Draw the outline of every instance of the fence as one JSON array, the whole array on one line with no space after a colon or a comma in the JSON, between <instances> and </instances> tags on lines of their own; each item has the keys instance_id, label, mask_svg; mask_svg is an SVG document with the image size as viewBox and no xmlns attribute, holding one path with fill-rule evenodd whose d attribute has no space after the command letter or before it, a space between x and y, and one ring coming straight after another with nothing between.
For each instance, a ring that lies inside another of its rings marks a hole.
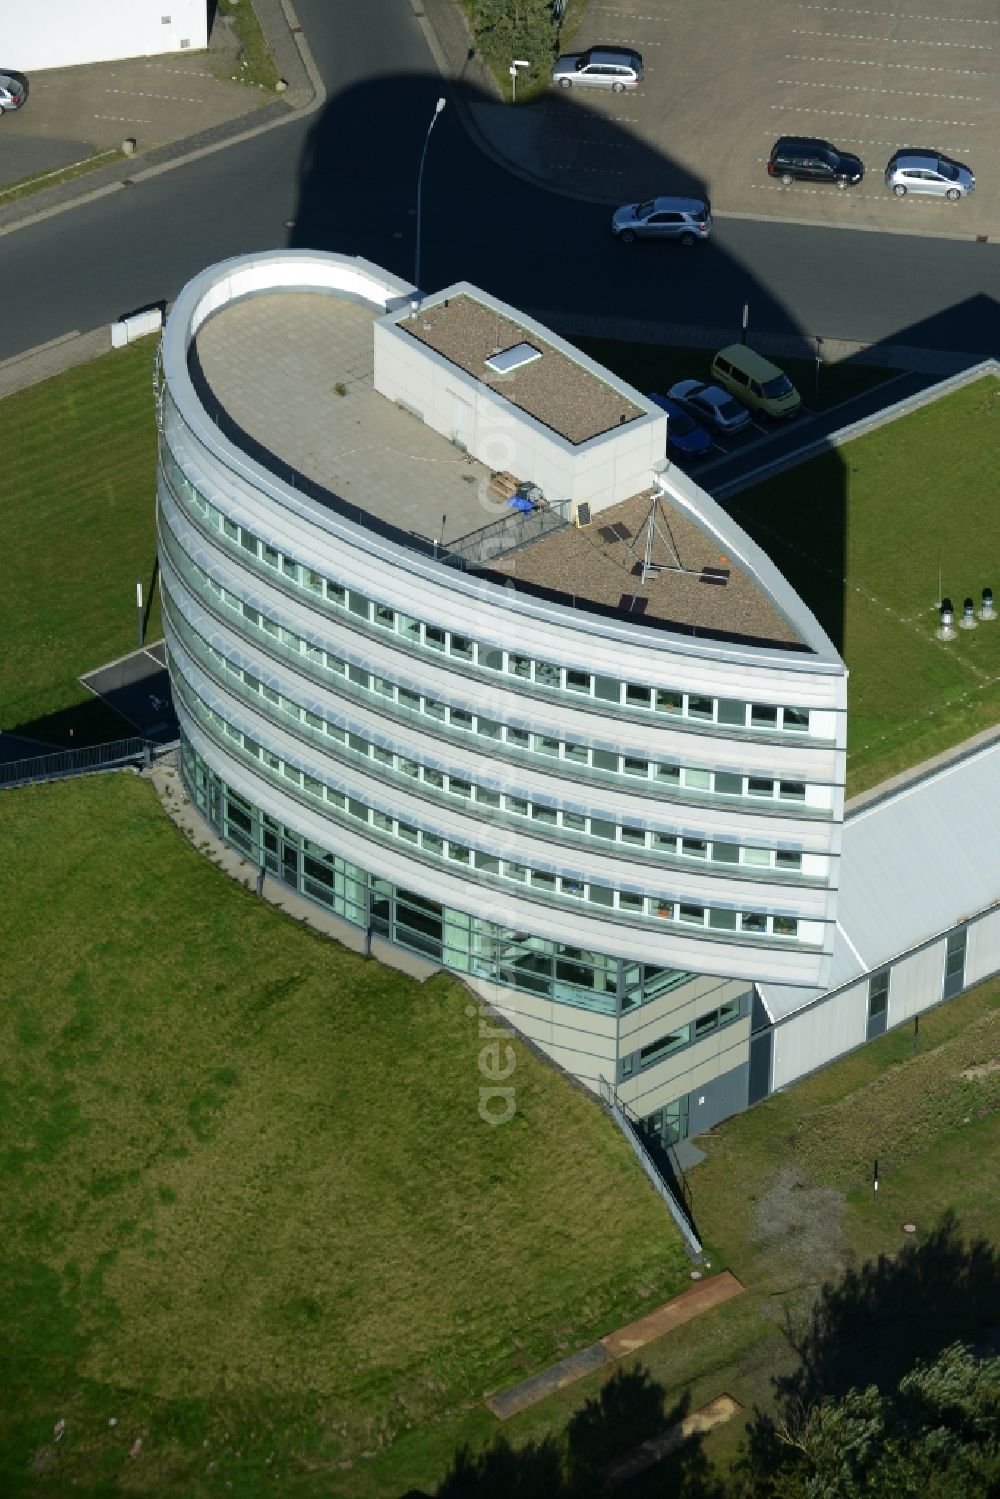
<instances>
[{"instance_id":1,"label":"fence","mask_svg":"<svg viewBox=\"0 0 1000 1499\"><path fill-rule=\"evenodd\" d=\"M681 1235L688 1253L693 1260L700 1261L703 1256L703 1248L695 1230L690 1205L690 1198L683 1172L675 1161L666 1162L671 1180L656 1159L647 1142L641 1123L630 1107L618 1097L616 1089L601 1075L598 1080L601 1098L632 1148L651 1184L664 1201Z\"/></svg>"},{"instance_id":2,"label":"fence","mask_svg":"<svg viewBox=\"0 0 1000 1499\"><path fill-rule=\"evenodd\" d=\"M518 548L552 533L569 524L567 513L570 502L566 501L522 512L513 512L447 545L445 560L464 567L482 566Z\"/></svg>"},{"instance_id":3,"label":"fence","mask_svg":"<svg viewBox=\"0 0 1000 1499\"><path fill-rule=\"evenodd\" d=\"M8 789L32 783L71 777L131 764L150 765L154 753L167 747L139 737L134 737L83 748L47 753L0 765L0 789Z\"/></svg>"}]
</instances>

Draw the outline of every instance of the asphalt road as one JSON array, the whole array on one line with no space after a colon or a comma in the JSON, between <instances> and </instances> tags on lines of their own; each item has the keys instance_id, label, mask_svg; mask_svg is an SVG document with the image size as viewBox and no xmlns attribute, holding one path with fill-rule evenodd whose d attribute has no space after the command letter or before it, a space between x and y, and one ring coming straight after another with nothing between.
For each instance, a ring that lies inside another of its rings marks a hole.
<instances>
[{"instance_id":1,"label":"asphalt road","mask_svg":"<svg viewBox=\"0 0 1000 1499\"><path fill-rule=\"evenodd\" d=\"M396 0L368 0L362 12L348 0L296 0L299 15L329 95L322 112L0 238L0 359L69 332L98 326L138 306L175 296L188 277L213 261L247 251L291 244L359 253L403 275L412 274L416 174L423 137L442 86L414 16ZM1000 349L1000 251L995 245L734 220L718 222L715 238L706 247L621 246L608 234L606 209L555 196L505 171L475 148L450 107L436 126L425 174L423 276L426 289L466 278L531 311L737 326L742 303L750 302L752 328L986 354Z\"/></svg>"}]
</instances>

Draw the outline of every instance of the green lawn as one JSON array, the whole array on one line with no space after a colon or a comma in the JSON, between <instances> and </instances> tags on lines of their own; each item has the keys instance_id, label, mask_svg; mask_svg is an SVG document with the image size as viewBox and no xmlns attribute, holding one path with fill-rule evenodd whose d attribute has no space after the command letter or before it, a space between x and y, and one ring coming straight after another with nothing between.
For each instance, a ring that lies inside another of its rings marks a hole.
<instances>
[{"instance_id":1,"label":"green lawn","mask_svg":"<svg viewBox=\"0 0 1000 1499\"><path fill-rule=\"evenodd\" d=\"M111 739L133 731L93 700L75 679L80 673L134 649L136 643L135 582L140 577L148 591L155 560L155 429L151 369L155 340L146 339L0 401L0 444L10 478L2 502L4 548L17 565L7 566L0 605L4 649L0 656L0 730L18 728L60 743L63 719L39 729L38 720L86 705L73 716L75 743ZM149 623L149 639L161 635L157 594Z\"/></svg>"},{"instance_id":2,"label":"green lawn","mask_svg":"<svg viewBox=\"0 0 1000 1499\"><path fill-rule=\"evenodd\" d=\"M963 598L972 596L978 608L983 585L999 588L985 543L996 531L995 500L988 477L1000 463L1000 382L988 377L735 498L725 507L763 545L838 644L849 668L848 791L854 794L957 743L1000 720L1000 626L986 624L947 643L937 641L939 582L960 616Z\"/></svg>"},{"instance_id":3,"label":"green lawn","mask_svg":"<svg viewBox=\"0 0 1000 1499\"><path fill-rule=\"evenodd\" d=\"M669 1219L618 1132L589 1097L515 1041L515 1118L494 1128L479 1119L479 1015L458 983L440 976L423 985L349 953L274 911L198 855L164 815L149 783L121 774L9 793L0 800L0 838L9 851L0 880L0 961L5 995L0 1026L0 1478L4 1493L115 1492L202 1495L232 1482L240 1493L399 1495L418 1469L440 1474L460 1433L494 1427L478 1399L667 1299L687 1284L688 1264ZM141 1465L126 1456L137 1435L143 1442ZM67 1421L64 1440L50 1443L57 1420Z\"/></svg>"},{"instance_id":4,"label":"green lawn","mask_svg":"<svg viewBox=\"0 0 1000 1499\"><path fill-rule=\"evenodd\" d=\"M715 350L663 346L570 335L570 342L644 393L654 391L664 393L674 383L685 378L708 380ZM815 361L782 358L776 361L797 387L806 406L812 411L824 412L893 378L895 372L887 369L844 361L822 365L817 386ZM643 253L646 246L623 247L624 255Z\"/></svg>"}]
</instances>

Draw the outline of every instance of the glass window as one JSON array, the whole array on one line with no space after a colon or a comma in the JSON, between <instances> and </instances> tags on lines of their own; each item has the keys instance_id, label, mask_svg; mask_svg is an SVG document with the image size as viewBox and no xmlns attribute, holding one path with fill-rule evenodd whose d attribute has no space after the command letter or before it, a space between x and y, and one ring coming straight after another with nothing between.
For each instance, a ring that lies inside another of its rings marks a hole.
<instances>
[{"instance_id":1,"label":"glass window","mask_svg":"<svg viewBox=\"0 0 1000 1499\"><path fill-rule=\"evenodd\" d=\"M476 869L484 872L497 874L500 870L500 861L497 857L478 851L475 853L474 860Z\"/></svg>"},{"instance_id":2,"label":"glass window","mask_svg":"<svg viewBox=\"0 0 1000 1499\"><path fill-rule=\"evenodd\" d=\"M380 746L372 745L371 754L375 761L384 766L392 766L394 758L392 752Z\"/></svg>"},{"instance_id":3,"label":"glass window","mask_svg":"<svg viewBox=\"0 0 1000 1499\"><path fill-rule=\"evenodd\" d=\"M741 775L728 772L716 772L714 779L714 789L717 794L742 795L743 791L743 779Z\"/></svg>"},{"instance_id":4,"label":"glass window","mask_svg":"<svg viewBox=\"0 0 1000 1499\"><path fill-rule=\"evenodd\" d=\"M261 556L263 561L268 565L277 569L279 565L280 559L278 551L267 544L262 542L261 547Z\"/></svg>"},{"instance_id":5,"label":"glass window","mask_svg":"<svg viewBox=\"0 0 1000 1499\"><path fill-rule=\"evenodd\" d=\"M423 779L424 783L438 789L443 789L444 785L444 776L440 771L432 767L425 766L423 770Z\"/></svg>"},{"instance_id":6,"label":"glass window","mask_svg":"<svg viewBox=\"0 0 1000 1499\"><path fill-rule=\"evenodd\" d=\"M502 740L502 725L497 721L477 716L476 723L476 732L482 736L497 741Z\"/></svg>"},{"instance_id":7,"label":"glass window","mask_svg":"<svg viewBox=\"0 0 1000 1499\"><path fill-rule=\"evenodd\" d=\"M590 902L609 907L613 905L613 890L609 887L591 882L587 888L587 897Z\"/></svg>"},{"instance_id":8,"label":"glass window","mask_svg":"<svg viewBox=\"0 0 1000 1499\"><path fill-rule=\"evenodd\" d=\"M620 910L642 913L644 909L644 897L636 892L619 891L618 904Z\"/></svg>"},{"instance_id":9,"label":"glass window","mask_svg":"<svg viewBox=\"0 0 1000 1499\"><path fill-rule=\"evenodd\" d=\"M549 688L559 688L561 684L561 672L559 667L552 663L536 660L534 670L534 679L537 684Z\"/></svg>"},{"instance_id":10,"label":"glass window","mask_svg":"<svg viewBox=\"0 0 1000 1499\"><path fill-rule=\"evenodd\" d=\"M374 623L391 630L395 630L396 618L394 610L382 604L373 603L372 619Z\"/></svg>"},{"instance_id":11,"label":"glass window","mask_svg":"<svg viewBox=\"0 0 1000 1499\"><path fill-rule=\"evenodd\" d=\"M780 798L788 800L804 801L806 793L805 783L794 781L780 781Z\"/></svg>"},{"instance_id":12,"label":"glass window","mask_svg":"<svg viewBox=\"0 0 1000 1499\"><path fill-rule=\"evenodd\" d=\"M530 746L530 736L526 731L508 726L506 729L506 742L515 747L527 750Z\"/></svg>"},{"instance_id":13,"label":"glass window","mask_svg":"<svg viewBox=\"0 0 1000 1499\"><path fill-rule=\"evenodd\" d=\"M802 869L802 856L800 852L788 850L778 849L775 857L776 867L782 870L797 871Z\"/></svg>"},{"instance_id":14,"label":"glass window","mask_svg":"<svg viewBox=\"0 0 1000 1499\"><path fill-rule=\"evenodd\" d=\"M766 917L760 913L752 912L743 912L740 917L740 927L742 931L760 934L766 932Z\"/></svg>"},{"instance_id":15,"label":"glass window","mask_svg":"<svg viewBox=\"0 0 1000 1499\"><path fill-rule=\"evenodd\" d=\"M720 1028L740 1018L742 1006L740 998L736 998L721 1005L718 1012Z\"/></svg>"},{"instance_id":16,"label":"glass window","mask_svg":"<svg viewBox=\"0 0 1000 1499\"><path fill-rule=\"evenodd\" d=\"M437 836L424 831L421 835L421 847L427 852L439 857L443 857L444 853L444 840Z\"/></svg>"},{"instance_id":17,"label":"glass window","mask_svg":"<svg viewBox=\"0 0 1000 1499\"><path fill-rule=\"evenodd\" d=\"M499 793L481 786L477 786L475 796L477 803L494 808L499 808L501 804L501 797Z\"/></svg>"},{"instance_id":18,"label":"glass window","mask_svg":"<svg viewBox=\"0 0 1000 1499\"><path fill-rule=\"evenodd\" d=\"M673 689L656 689L656 711L680 716L683 712L683 693Z\"/></svg>"},{"instance_id":19,"label":"glass window","mask_svg":"<svg viewBox=\"0 0 1000 1499\"><path fill-rule=\"evenodd\" d=\"M798 923L797 919L785 916L775 916L773 918L772 925L774 936L793 937L797 936Z\"/></svg>"},{"instance_id":20,"label":"glass window","mask_svg":"<svg viewBox=\"0 0 1000 1499\"><path fill-rule=\"evenodd\" d=\"M626 755L623 757L622 766L624 774L648 779L649 771L649 764L647 760Z\"/></svg>"},{"instance_id":21,"label":"glass window","mask_svg":"<svg viewBox=\"0 0 1000 1499\"><path fill-rule=\"evenodd\" d=\"M258 539L254 533L241 526L240 531L240 544L243 549L254 556L258 556Z\"/></svg>"},{"instance_id":22,"label":"glass window","mask_svg":"<svg viewBox=\"0 0 1000 1499\"><path fill-rule=\"evenodd\" d=\"M505 860L503 865L504 875L509 879L522 883L526 881L528 872L525 866L520 864Z\"/></svg>"},{"instance_id":23,"label":"glass window","mask_svg":"<svg viewBox=\"0 0 1000 1499\"><path fill-rule=\"evenodd\" d=\"M568 761L575 763L582 764L588 763L589 759L589 751L585 746L566 742L563 746L563 758Z\"/></svg>"},{"instance_id":24,"label":"glass window","mask_svg":"<svg viewBox=\"0 0 1000 1499\"><path fill-rule=\"evenodd\" d=\"M500 672L503 668L503 651L497 647L479 645L478 650L478 664L482 667Z\"/></svg>"},{"instance_id":25,"label":"glass window","mask_svg":"<svg viewBox=\"0 0 1000 1499\"><path fill-rule=\"evenodd\" d=\"M594 688L594 695L599 699L619 704L621 697L621 684L617 679L605 676L598 675L593 678Z\"/></svg>"},{"instance_id":26,"label":"glass window","mask_svg":"<svg viewBox=\"0 0 1000 1499\"><path fill-rule=\"evenodd\" d=\"M405 841L416 844L418 840L418 829L414 826L401 821L397 823L397 836Z\"/></svg>"},{"instance_id":27,"label":"glass window","mask_svg":"<svg viewBox=\"0 0 1000 1499\"><path fill-rule=\"evenodd\" d=\"M530 657L508 653L506 671L522 679L530 679L532 663Z\"/></svg>"},{"instance_id":28,"label":"glass window","mask_svg":"<svg viewBox=\"0 0 1000 1499\"><path fill-rule=\"evenodd\" d=\"M887 1014L890 977L889 970L871 977L869 987L869 1019Z\"/></svg>"},{"instance_id":29,"label":"glass window","mask_svg":"<svg viewBox=\"0 0 1000 1499\"><path fill-rule=\"evenodd\" d=\"M677 835L658 832L652 834L652 845L655 850L669 854L674 854L677 850Z\"/></svg>"},{"instance_id":30,"label":"glass window","mask_svg":"<svg viewBox=\"0 0 1000 1499\"><path fill-rule=\"evenodd\" d=\"M756 704L751 704L751 725L756 728L771 729L777 729L777 708L772 706Z\"/></svg>"},{"instance_id":31,"label":"glass window","mask_svg":"<svg viewBox=\"0 0 1000 1499\"><path fill-rule=\"evenodd\" d=\"M463 864L469 864L471 860L471 853L468 847L449 841L447 851L450 860Z\"/></svg>"},{"instance_id":32,"label":"glass window","mask_svg":"<svg viewBox=\"0 0 1000 1499\"><path fill-rule=\"evenodd\" d=\"M659 763L655 766L655 777L658 782L679 788L681 778L681 770L679 766Z\"/></svg>"},{"instance_id":33,"label":"glass window","mask_svg":"<svg viewBox=\"0 0 1000 1499\"><path fill-rule=\"evenodd\" d=\"M590 830L591 836L614 840L617 825L612 821L607 819L591 817L590 822Z\"/></svg>"},{"instance_id":34,"label":"glass window","mask_svg":"<svg viewBox=\"0 0 1000 1499\"><path fill-rule=\"evenodd\" d=\"M707 791L711 789L711 776L708 771L694 768L686 768L683 773L684 786L688 789Z\"/></svg>"},{"instance_id":35,"label":"glass window","mask_svg":"<svg viewBox=\"0 0 1000 1499\"><path fill-rule=\"evenodd\" d=\"M532 886L548 891L556 891L556 876L546 871L531 870L531 882Z\"/></svg>"},{"instance_id":36,"label":"glass window","mask_svg":"<svg viewBox=\"0 0 1000 1499\"><path fill-rule=\"evenodd\" d=\"M774 783L772 779L750 776L748 780L748 796L772 798L774 794Z\"/></svg>"},{"instance_id":37,"label":"glass window","mask_svg":"<svg viewBox=\"0 0 1000 1499\"><path fill-rule=\"evenodd\" d=\"M396 631L412 644L420 644L421 638L421 622L403 614L396 614Z\"/></svg>"},{"instance_id":38,"label":"glass window","mask_svg":"<svg viewBox=\"0 0 1000 1499\"><path fill-rule=\"evenodd\" d=\"M641 1061L648 1064L674 1051L687 1044L690 1040L691 1028L688 1024L664 1036L642 1048L639 1054Z\"/></svg>"},{"instance_id":39,"label":"glass window","mask_svg":"<svg viewBox=\"0 0 1000 1499\"><path fill-rule=\"evenodd\" d=\"M533 802L531 809L531 815L532 819L547 825L555 825L557 822L557 813L553 808L547 807Z\"/></svg>"},{"instance_id":40,"label":"glass window","mask_svg":"<svg viewBox=\"0 0 1000 1499\"><path fill-rule=\"evenodd\" d=\"M741 701L720 699L718 703L718 723L729 726L744 727L746 722L746 704Z\"/></svg>"},{"instance_id":41,"label":"glass window","mask_svg":"<svg viewBox=\"0 0 1000 1499\"><path fill-rule=\"evenodd\" d=\"M696 1040L710 1033L718 1028L719 1018L718 1010L714 1010L695 1019L694 1027L694 1036Z\"/></svg>"},{"instance_id":42,"label":"glass window","mask_svg":"<svg viewBox=\"0 0 1000 1499\"><path fill-rule=\"evenodd\" d=\"M681 902L679 909L679 919L683 922L703 926L705 918L705 908L700 905Z\"/></svg>"},{"instance_id":43,"label":"glass window","mask_svg":"<svg viewBox=\"0 0 1000 1499\"><path fill-rule=\"evenodd\" d=\"M652 708L652 689L638 684L626 683L625 692L625 701L627 706L642 708Z\"/></svg>"},{"instance_id":44,"label":"glass window","mask_svg":"<svg viewBox=\"0 0 1000 1499\"><path fill-rule=\"evenodd\" d=\"M427 648L444 652L446 645L446 632L439 627L431 625L424 625L424 643Z\"/></svg>"},{"instance_id":45,"label":"glass window","mask_svg":"<svg viewBox=\"0 0 1000 1499\"><path fill-rule=\"evenodd\" d=\"M397 769L401 772L415 779L419 776L419 767L418 763L410 759L400 756L397 760Z\"/></svg>"},{"instance_id":46,"label":"glass window","mask_svg":"<svg viewBox=\"0 0 1000 1499\"><path fill-rule=\"evenodd\" d=\"M449 638L449 654L457 658L469 661L473 660L474 649L473 642L466 637L459 635L451 634Z\"/></svg>"},{"instance_id":47,"label":"glass window","mask_svg":"<svg viewBox=\"0 0 1000 1499\"><path fill-rule=\"evenodd\" d=\"M433 719L444 722L446 716L446 704L433 699L425 698L423 701L423 710L424 714Z\"/></svg>"},{"instance_id":48,"label":"glass window","mask_svg":"<svg viewBox=\"0 0 1000 1499\"><path fill-rule=\"evenodd\" d=\"M449 790L453 795L465 798L471 798L472 794L472 784L467 780L451 776L449 778Z\"/></svg>"},{"instance_id":49,"label":"glass window","mask_svg":"<svg viewBox=\"0 0 1000 1499\"><path fill-rule=\"evenodd\" d=\"M592 686L592 679L590 673L571 669L566 670L566 690L590 695Z\"/></svg>"},{"instance_id":50,"label":"glass window","mask_svg":"<svg viewBox=\"0 0 1000 1499\"><path fill-rule=\"evenodd\" d=\"M371 819L373 826L383 831L391 833L393 829L393 818L377 810L373 809Z\"/></svg>"},{"instance_id":51,"label":"glass window","mask_svg":"<svg viewBox=\"0 0 1000 1499\"><path fill-rule=\"evenodd\" d=\"M711 698L702 696L688 695L687 712L689 717L704 720L712 720L714 716L713 710L714 704Z\"/></svg>"},{"instance_id":52,"label":"glass window","mask_svg":"<svg viewBox=\"0 0 1000 1499\"><path fill-rule=\"evenodd\" d=\"M810 720L809 710L786 706L783 711L783 726L786 731L801 732L808 732Z\"/></svg>"},{"instance_id":53,"label":"glass window","mask_svg":"<svg viewBox=\"0 0 1000 1499\"><path fill-rule=\"evenodd\" d=\"M560 747L560 739L536 734L533 738L533 748L536 753L558 758Z\"/></svg>"},{"instance_id":54,"label":"glass window","mask_svg":"<svg viewBox=\"0 0 1000 1499\"><path fill-rule=\"evenodd\" d=\"M368 808L366 804L354 798L349 798L347 810L351 816L366 823L368 819Z\"/></svg>"},{"instance_id":55,"label":"glass window","mask_svg":"<svg viewBox=\"0 0 1000 1499\"><path fill-rule=\"evenodd\" d=\"M582 899L584 895L584 886L581 881L564 877L560 882L560 889L562 894L570 897Z\"/></svg>"},{"instance_id":56,"label":"glass window","mask_svg":"<svg viewBox=\"0 0 1000 1499\"><path fill-rule=\"evenodd\" d=\"M735 931L737 926L737 916L735 911L728 910L721 908L709 908L709 925L711 929L726 931Z\"/></svg>"},{"instance_id":57,"label":"glass window","mask_svg":"<svg viewBox=\"0 0 1000 1499\"><path fill-rule=\"evenodd\" d=\"M344 606L346 599L346 590L341 586L327 579L326 586L326 596L328 601L338 606Z\"/></svg>"},{"instance_id":58,"label":"glass window","mask_svg":"<svg viewBox=\"0 0 1000 1499\"><path fill-rule=\"evenodd\" d=\"M562 814L562 824L565 830L584 832L586 829L586 818L581 814L565 811Z\"/></svg>"},{"instance_id":59,"label":"glass window","mask_svg":"<svg viewBox=\"0 0 1000 1499\"><path fill-rule=\"evenodd\" d=\"M627 825L623 825L620 830L622 842L633 845L645 846L646 837L644 829L637 827Z\"/></svg>"},{"instance_id":60,"label":"glass window","mask_svg":"<svg viewBox=\"0 0 1000 1499\"><path fill-rule=\"evenodd\" d=\"M398 701L399 705L413 711L419 711L421 703L419 694L407 689L400 687L398 690Z\"/></svg>"},{"instance_id":61,"label":"glass window","mask_svg":"<svg viewBox=\"0 0 1000 1499\"><path fill-rule=\"evenodd\" d=\"M617 772L619 767L619 757L616 752L595 748L592 752L592 764L594 768Z\"/></svg>"},{"instance_id":62,"label":"glass window","mask_svg":"<svg viewBox=\"0 0 1000 1499\"><path fill-rule=\"evenodd\" d=\"M743 863L749 867L762 868L771 868L771 850L764 848L749 846L743 850Z\"/></svg>"},{"instance_id":63,"label":"glass window","mask_svg":"<svg viewBox=\"0 0 1000 1499\"><path fill-rule=\"evenodd\" d=\"M390 699L394 697L395 692L395 688L393 683L382 677L377 675L372 677L371 685L375 692Z\"/></svg>"},{"instance_id":64,"label":"glass window","mask_svg":"<svg viewBox=\"0 0 1000 1499\"><path fill-rule=\"evenodd\" d=\"M735 864L739 862L740 856L740 845L733 843L718 841L713 843L711 857L716 862Z\"/></svg>"},{"instance_id":65,"label":"glass window","mask_svg":"<svg viewBox=\"0 0 1000 1499\"><path fill-rule=\"evenodd\" d=\"M239 526L227 516L223 516L223 530L225 535L231 539L238 540L239 536Z\"/></svg>"},{"instance_id":66,"label":"glass window","mask_svg":"<svg viewBox=\"0 0 1000 1499\"><path fill-rule=\"evenodd\" d=\"M350 680L357 685L367 688L369 681L369 675L366 669L353 665L349 665L348 670L348 675Z\"/></svg>"},{"instance_id":67,"label":"glass window","mask_svg":"<svg viewBox=\"0 0 1000 1499\"><path fill-rule=\"evenodd\" d=\"M707 841L701 838L685 837L682 840L681 850L684 856L703 859L707 858L708 850Z\"/></svg>"}]
</instances>

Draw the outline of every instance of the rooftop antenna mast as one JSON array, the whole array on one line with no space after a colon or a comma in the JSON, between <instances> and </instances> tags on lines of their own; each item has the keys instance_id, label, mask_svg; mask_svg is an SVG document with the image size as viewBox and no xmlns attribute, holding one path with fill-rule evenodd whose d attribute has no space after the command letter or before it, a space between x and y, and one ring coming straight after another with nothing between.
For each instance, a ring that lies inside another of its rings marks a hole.
<instances>
[{"instance_id":1,"label":"rooftop antenna mast","mask_svg":"<svg viewBox=\"0 0 1000 1499\"><path fill-rule=\"evenodd\" d=\"M701 575L702 567L690 568L683 565L669 531L669 524L665 515L661 515L661 494L657 491L653 495L645 524L645 534L644 553L641 559L631 546L626 547L641 564L641 584L667 570L687 575ZM660 539L673 559L673 564L653 562L653 554L656 536Z\"/></svg>"}]
</instances>

